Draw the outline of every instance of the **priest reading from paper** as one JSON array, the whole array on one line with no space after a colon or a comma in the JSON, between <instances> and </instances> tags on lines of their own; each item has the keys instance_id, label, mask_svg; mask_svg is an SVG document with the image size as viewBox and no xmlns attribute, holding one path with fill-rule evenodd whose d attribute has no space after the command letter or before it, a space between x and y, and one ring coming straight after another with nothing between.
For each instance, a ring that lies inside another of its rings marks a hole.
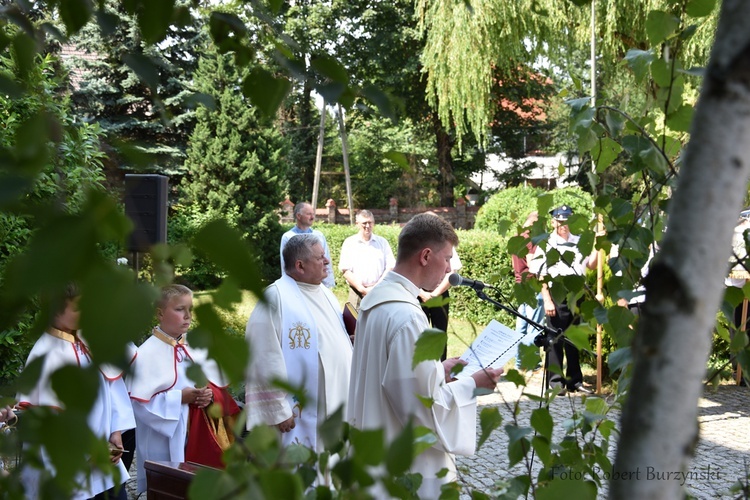
<instances>
[{"instance_id":1,"label":"priest reading from paper","mask_svg":"<svg viewBox=\"0 0 750 500\"><path fill-rule=\"evenodd\" d=\"M457 357L441 362L435 360L423 361L412 367L416 341L429 324L417 298L420 289L433 290L450 270L450 260L459 239L450 224L434 214L420 214L409 221L400 233L395 267L362 301L358 320L347 415L352 427L365 430L384 429L386 442L391 443L411 420L413 427L424 426L431 430L438 440L434 445L413 459L409 471L423 475L418 493L421 498L438 498L442 484L457 480L454 454L472 455L476 447L476 388L494 389L503 369L480 370L467 378L458 381L451 378L451 370L459 361ZM388 497L387 492L376 485L371 493L379 498ZM444 468L448 475L439 474ZM383 469L381 476L388 474Z\"/></svg>"}]
</instances>

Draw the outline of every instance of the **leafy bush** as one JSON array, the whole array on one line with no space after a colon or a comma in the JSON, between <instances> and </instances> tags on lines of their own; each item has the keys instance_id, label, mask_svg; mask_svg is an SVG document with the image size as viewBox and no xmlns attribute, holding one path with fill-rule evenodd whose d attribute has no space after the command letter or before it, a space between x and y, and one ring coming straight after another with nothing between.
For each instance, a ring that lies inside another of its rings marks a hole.
<instances>
[{"instance_id":1,"label":"leafy bush","mask_svg":"<svg viewBox=\"0 0 750 500\"><path fill-rule=\"evenodd\" d=\"M231 226L236 226L237 214L236 210L221 215L213 211L202 210L195 205L186 206L182 205L171 206L171 212L168 222L168 241L170 245L182 244L190 247L190 242L195 234L207 223L218 218L224 218ZM189 266L177 266L175 270L177 280L185 284L194 290L203 290L215 288L220 284L225 275L221 269L198 251L191 249L193 256L192 261Z\"/></svg>"},{"instance_id":2,"label":"leafy bush","mask_svg":"<svg viewBox=\"0 0 750 500\"><path fill-rule=\"evenodd\" d=\"M476 229L503 233L522 225L529 213L535 210L540 210L540 215L545 213L550 209L565 204L570 206L576 214L591 216L593 205L593 197L578 187L568 187L552 191L546 191L539 188L519 186L503 190L492 196L479 210L475 223Z\"/></svg>"}]
</instances>

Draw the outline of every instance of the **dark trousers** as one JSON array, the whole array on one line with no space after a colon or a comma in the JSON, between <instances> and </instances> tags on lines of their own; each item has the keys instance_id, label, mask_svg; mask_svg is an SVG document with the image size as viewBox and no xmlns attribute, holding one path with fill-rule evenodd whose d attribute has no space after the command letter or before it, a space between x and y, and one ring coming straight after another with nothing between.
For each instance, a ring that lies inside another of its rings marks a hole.
<instances>
[{"instance_id":1,"label":"dark trousers","mask_svg":"<svg viewBox=\"0 0 750 500\"><path fill-rule=\"evenodd\" d=\"M121 461L122 460L125 467L129 472L134 455L136 446L136 436L135 429L130 429L123 432L122 433L123 448L127 451L122 455Z\"/></svg>"},{"instance_id":2,"label":"dark trousers","mask_svg":"<svg viewBox=\"0 0 750 500\"><path fill-rule=\"evenodd\" d=\"M127 500L127 493L126 488L124 483L112 488L108 490L98 494L91 499L95 500Z\"/></svg>"},{"instance_id":3,"label":"dark trousers","mask_svg":"<svg viewBox=\"0 0 750 500\"><path fill-rule=\"evenodd\" d=\"M563 384L569 391L574 389L575 384L582 383L583 379L580 364L578 349L571 343L566 341L564 335L559 337L550 349L547 349L545 362L545 366L548 371L548 385L551 386ZM571 325L579 320L571 312L566 303L561 304L555 303L556 312L556 316L547 316L547 324L552 328L564 331ZM551 366L556 366L561 369L564 355L566 359L566 363L565 378L559 374L548 370Z\"/></svg>"},{"instance_id":4,"label":"dark trousers","mask_svg":"<svg viewBox=\"0 0 750 500\"><path fill-rule=\"evenodd\" d=\"M422 309L426 315L430 324L433 328L447 332L449 313L449 304L446 304L441 307L434 307L428 308L423 306ZM447 342L446 346L441 357L441 361L444 361L447 357ZM448 298L450 293L446 290L442 295L443 298Z\"/></svg>"}]
</instances>

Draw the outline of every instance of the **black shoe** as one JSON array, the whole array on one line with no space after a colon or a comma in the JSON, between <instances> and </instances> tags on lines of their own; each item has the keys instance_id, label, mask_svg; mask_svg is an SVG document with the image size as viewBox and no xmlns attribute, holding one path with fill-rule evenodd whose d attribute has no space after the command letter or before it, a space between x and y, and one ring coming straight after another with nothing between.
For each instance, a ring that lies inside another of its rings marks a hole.
<instances>
[{"instance_id":1,"label":"black shoe","mask_svg":"<svg viewBox=\"0 0 750 500\"><path fill-rule=\"evenodd\" d=\"M552 390L559 389L558 397L559 396L563 396L567 393L566 388L564 384L558 381L553 381L549 383L549 389Z\"/></svg>"},{"instance_id":2,"label":"black shoe","mask_svg":"<svg viewBox=\"0 0 750 500\"><path fill-rule=\"evenodd\" d=\"M577 382L568 386L568 390L572 392L580 392L586 394L593 394L593 391L585 387L582 382Z\"/></svg>"}]
</instances>

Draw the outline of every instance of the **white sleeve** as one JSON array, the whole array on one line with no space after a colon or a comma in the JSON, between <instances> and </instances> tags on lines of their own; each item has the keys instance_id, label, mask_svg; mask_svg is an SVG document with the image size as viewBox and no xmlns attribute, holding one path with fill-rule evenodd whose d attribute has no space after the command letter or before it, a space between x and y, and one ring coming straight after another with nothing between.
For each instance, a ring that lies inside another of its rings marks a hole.
<instances>
[{"instance_id":1,"label":"white sleeve","mask_svg":"<svg viewBox=\"0 0 750 500\"><path fill-rule=\"evenodd\" d=\"M539 246L537 246L533 254L528 256L527 257L527 264L529 268L529 274L540 275L546 274L546 254L544 250Z\"/></svg>"},{"instance_id":2,"label":"white sleeve","mask_svg":"<svg viewBox=\"0 0 750 500\"><path fill-rule=\"evenodd\" d=\"M382 384L385 393L390 405L401 424L405 425L410 416L414 416L414 425L425 426L434 432L438 438L438 447L447 452L463 455L470 455L474 453L476 444L476 400L474 396L475 380L471 377L449 383L445 383L445 372L442 364L437 361L423 361L411 370L415 342L422 330L421 323L412 322L395 335L389 349L389 354ZM432 400L432 406L428 409L415 395Z\"/></svg>"},{"instance_id":3,"label":"white sleeve","mask_svg":"<svg viewBox=\"0 0 750 500\"><path fill-rule=\"evenodd\" d=\"M340 253L340 258L338 268L340 272L351 271L353 270L353 263L352 246L348 238L343 241Z\"/></svg>"},{"instance_id":4,"label":"white sleeve","mask_svg":"<svg viewBox=\"0 0 750 500\"><path fill-rule=\"evenodd\" d=\"M161 435L171 439L174 436L182 419L183 410L182 399L182 391L175 389L156 394L147 402L132 400L132 407L139 427L142 426L147 427Z\"/></svg>"},{"instance_id":5,"label":"white sleeve","mask_svg":"<svg viewBox=\"0 0 750 500\"><path fill-rule=\"evenodd\" d=\"M112 406L111 427L112 431L122 431L135 428L136 425L133 410L124 380L121 377L114 380L104 382L109 385L109 389L111 397Z\"/></svg>"}]
</instances>

